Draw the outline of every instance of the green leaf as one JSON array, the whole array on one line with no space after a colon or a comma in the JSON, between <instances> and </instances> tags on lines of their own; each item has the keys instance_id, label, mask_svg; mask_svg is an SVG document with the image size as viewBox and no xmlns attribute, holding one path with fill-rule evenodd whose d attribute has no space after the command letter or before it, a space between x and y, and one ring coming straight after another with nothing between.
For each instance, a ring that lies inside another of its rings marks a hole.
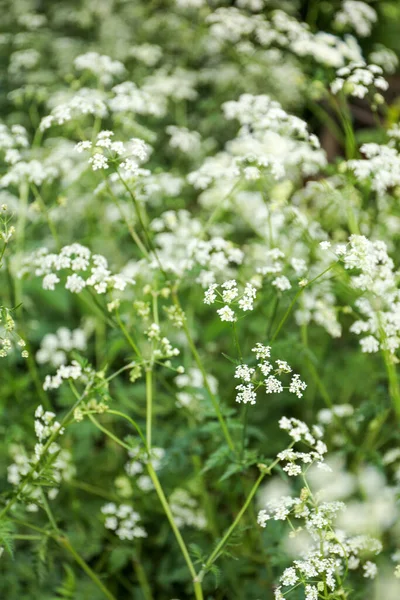
<instances>
[{"instance_id":1,"label":"green leaf","mask_svg":"<svg viewBox=\"0 0 400 600\"><path fill-rule=\"evenodd\" d=\"M12 557L14 557L13 549L14 547L14 541L12 535L14 529L13 525L10 521L7 520L0 522L0 546L3 546L7 553Z\"/></svg>"}]
</instances>

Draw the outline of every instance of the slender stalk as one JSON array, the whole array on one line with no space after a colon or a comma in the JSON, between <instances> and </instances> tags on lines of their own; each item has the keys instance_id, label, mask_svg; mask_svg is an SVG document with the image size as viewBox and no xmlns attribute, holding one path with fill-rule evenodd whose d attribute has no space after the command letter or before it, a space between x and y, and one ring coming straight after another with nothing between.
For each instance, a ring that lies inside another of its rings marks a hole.
<instances>
[{"instance_id":1,"label":"slender stalk","mask_svg":"<svg viewBox=\"0 0 400 600\"><path fill-rule=\"evenodd\" d=\"M122 417L129 421L130 424L135 428L142 440L146 449L147 450L148 450L145 437L144 436L140 428L134 420L124 413L120 412L121 411L112 410L108 409L107 413Z\"/></svg>"},{"instance_id":2,"label":"slender stalk","mask_svg":"<svg viewBox=\"0 0 400 600\"><path fill-rule=\"evenodd\" d=\"M121 440L115 435L107 429L101 425L93 415L89 413L86 413L93 424L106 435L116 443L124 448L129 451L132 449L129 445L125 443Z\"/></svg>"},{"instance_id":3,"label":"slender stalk","mask_svg":"<svg viewBox=\"0 0 400 600\"><path fill-rule=\"evenodd\" d=\"M21 258L24 246L26 218L28 204L29 188L27 183L22 183L19 188L19 197L20 203L19 207L16 231L16 252L18 263L18 269L21 265ZM22 279L15 277L14 280L14 287L15 301L18 306L22 302Z\"/></svg>"},{"instance_id":4,"label":"slender stalk","mask_svg":"<svg viewBox=\"0 0 400 600\"><path fill-rule=\"evenodd\" d=\"M109 501L115 502L119 498L115 494L111 494L101 488L88 483L76 480L69 480L68 483L69 486L82 490L86 492L103 498Z\"/></svg>"},{"instance_id":5,"label":"slender stalk","mask_svg":"<svg viewBox=\"0 0 400 600\"><path fill-rule=\"evenodd\" d=\"M116 319L119 326L122 332L130 345L137 355L139 357L141 357L141 355L138 347L129 333L122 320L119 314L118 309L115 314L116 314Z\"/></svg>"},{"instance_id":6,"label":"slender stalk","mask_svg":"<svg viewBox=\"0 0 400 600\"><path fill-rule=\"evenodd\" d=\"M202 578L212 565L217 559L233 532L236 528L247 509L251 501L268 471L261 472L258 478L254 484L241 509L233 522L225 534L209 557L204 565L202 570L199 574L199 578L203 579Z\"/></svg>"},{"instance_id":7,"label":"slender stalk","mask_svg":"<svg viewBox=\"0 0 400 600\"><path fill-rule=\"evenodd\" d=\"M75 560L90 578L97 587L103 592L104 596L110 600L116 600L115 596L107 589L99 578L93 570L89 566L74 548L66 537L61 536L53 538L72 555Z\"/></svg>"},{"instance_id":8,"label":"slender stalk","mask_svg":"<svg viewBox=\"0 0 400 600\"><path fill-rule=\"evenodd\" d=\"M150 462L148 462L146 466L150 477L151 478L157 494L176 538L193 580L195 596L196 600L203 600L203 595L201 585L184 541L175 522L173 515L158 478ZM131 450L130 446L125 443L112 433L101 425L93 415L89 414L88 416L95 426L112 439L119 445L128 450Z\"/></svg>"},{"instance_id":9,"label":"slender stalk","mask_svg":"<svg viewBox=\"0 0 400 600\"><path fill-rule=\"evenodd\" d=\"M40 206L41 209L46 219L49 229L54 240L58 250L60 247L60 240L56 229L54 223L49 214L49 211L39 191L35 185L31 183L31 188L36 200Z\"/></svg>"},{"instance_id":10,"label":"slender stalk","mask_svg":"<svg viewBox=\"0 0 400 600\"><path fill-rule=\"evenodd\" d=\"M202 238L216 218L218 214L224 207L225 200L227 200L241 183L240 177L230 190L215 207L210 216L206 222L202 230L201 234Z\"/></svg>"},{"instance_id":11,"label":"slender stalk","mask_svg":"<svg viewBox=\"0 0 400 600\"><path fill-rule=\"evenodd\" d=\"M149 253L146 248L139 236L136 232L132 224L128 220L124 213L120 203L117 197L112 190L112 189L108 183L106 177L104 177L105 179L107 189L118 209L122 218L124 221L133 240L137 245L142 253L146 258L150 258Z\"/></svg>"},{"instance_id":12,"label":"slender stalk","mask_svg":"<svg viewBox=\"0 0 400 600\"><path fill-rule=\"evenodd\" d=\"M203 377L203 383L208 393L214 408L217 417L221 426L222 431L228 446L232 452L235 452L235 447L217 399L210 388L206 372L191 335L190 331L185 318L183 321L183 329L190 348L196 363ZM181 311L182 310L176 291L173 291L173 300L176 307Z\"/></svg>"},{"instance_id":13,"label":"slender stalk","mask_svg":"<svg viewBox=\"0 0 400 600\"><path fill-rule=\"evenodd\" d=\"M243 459L246 447L246 438L248 419L248 409L249 403L245 403L243 409L243 423L242 434L241 455L240 454L241 459Z\"/></svg>"},{"instance_id":14,"label":"slender stalk","mask_svg":"<svg viewBox=\"0 0 400 600\"><path fill-rule=\"evenodd\" d=\"M153 596L148 581L145 570L143 566L139 560L132 559L133 566L145 600L153 600Z\"/></svg>"},{"instance_id":15,"label":"slender stalk","mask_svg":"<svg viewBox=\"0 0 400 600\"><path fill-rule=\"evenodd\" d=\"M133 203L136 213L139 222L149 249L153 252L159 267L161 271L165 278L167 277L157 253L156 249L149 234L141 212L139 204L137 200L127 184L121 175L118 169L116 169L117 175L131 199Z\"/></svg>"},{"instance_id":16,"label":"slender stalk","mask_svg":"<svg viewBox=\"0 0 400 600\"><path fill-rule=\"evenodd\" d=\"M43 493L43 488L40 489L41 494L41 498L43 505L45 511L47 515L51 525L54 529L55 533L60 534L60 531L58 527L55 519L48 502L44 492Z\"/></svg>"},{"instance_id":17,"label":"slender stalk","mask_svg":"<svg viewBox=\"0 0 400 600\"><path fill-rule=\"evenodd\" d=\"M103 584L96 574L78 553L64 534L61 535L52 533L46 530L26 522L13 518L12 521L20 525L36 531L53 539L61 546L67 550L95 584L109 600L117 600L114 596ZM26 539L28 539L26 535Z\"/></svg>"},{"instance_id":18,"label":"slender stalk","mask_svg":"<svg viewBox=\"0 0 400 600\"><path fill-rule=\"evenodd\" d=\"M149 452L151 451L152 435L152 403L153 399L152 388L153 384L152 379L152 369L147 367L146 372L146 437L147 447Z\"/></svg>"},{"instance_id":19,"label":"slender stalk","mask_svg":"<svg viewBox=\"0 0 400 600\"><path fill-rule=\"evenodd\" d=\"M234 521L207 560L204 565L198 576L200 581L215 561L216 561L230 537L242 518L250 504L252 499L257 491L265 476L270 475L275 466L280 462L281 458L277 458L267 467L264 465L259 465L261 472L258 478L251 489L242 507ZM292 448L295 442L291 442L289 449Z\"/></svg>"},{"instance_id":20,"label":"slender stalk","mask_svg":"<svg viewBox=\"0 0 400 600\"><path fill-rule=\"evenodd\" d=\"M150 462L147 465L148 472L164 510L174 534L193 579L195 595L196 600L203 600L203 596L201 584L196 572L185 543L176 524L171 510L157 476Z\"/></svg>"},{"instance_id":21,"label":"slender stalk","mask_svg":"<svg viewBox=\"0 0 400 600\"><path fill-rule=\"evenodd\" d=\"M388 376L389 384L389 393L396 413L398 418L400 418L400 388L397 374L395 365L392 358L387 350L383 350L383 356Z\"/></svg>"},{"instance_id":22,"label":"slender stalk","mask_svg":"<svg viewBox=\"0 0 400 600\"><path fill-rule=\"evenodd\" d=\"M292 310L298 299L305 289L325 274L335 266L337 262L334 262L321 273L315 277L300 289L298 290L289 306L277 327L270 341L271 343L275 340L277 336L290 314Z\"/></svg>"}]
</instances>

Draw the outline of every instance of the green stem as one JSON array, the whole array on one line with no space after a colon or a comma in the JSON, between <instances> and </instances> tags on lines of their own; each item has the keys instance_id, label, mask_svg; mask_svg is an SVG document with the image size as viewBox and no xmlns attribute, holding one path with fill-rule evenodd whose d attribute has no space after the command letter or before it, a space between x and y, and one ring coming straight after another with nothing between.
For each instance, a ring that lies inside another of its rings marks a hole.
<instances>
[{"instance_id":1,"label":"green stem","mask_svg":"<svg viewBox=\"0 0 400 600\"><path fill-rule=\"evenodd\" d=\"M115 194L113 193L112 189L108 183L105 176L106 187L117 207L119 211L121 216L124 221L133 240L137 245L142 253L146 258L151 258L145 246L139 236L136 232L132 224L127 219L119 201Z\"/></svg>"},{"instance_id":2,"label":"green stem","mask_svg":"<svg viewBox=\"0 0 400 600\"><path fill-rule=\"evenodd\" d=\"M116 600L115 596L104 586L102 582L96 574L82 558L74 548L70 542L67 538L62 536L63 537L55 537L56 541L68 551L79 565L85 572L90 578L97 587L103 592L104 596L111 600Z\"/></svg>"},{"instance_id":3,"label":"green stem","mask_svg":"<svg viewBox=\"0 0 400 600\"><path fill-rule=\"evenodd\" d=\"M86 395L86 388L80 397L72 385L71 388L77 398L77 400L61 421L59 427L54 431L45 444L42 451L42 456L44 457L51 444L55 441L66 424ZM38 466L35 464L19 485L17 490L14 495L5 506L0 513L0 521L17 501L19 497L20 492L24 490L25 485L29 482ZM41 471L39 473L40 476Z\"/></svg>"},{"instance_id":4,"label":"green stem","mask_svg":"<svg viewBox=\"0 0 400 600\"><path fill-rule=\"evenodd\" d=\"M138 219L148 246L153 253L160 269L165 278L167 277L159 258L155 247L148 232L147 227L145 223L137 200L127 184L121 175L118 169L116 169L117 175L131 199L133 203L136 213Z\"/></svg>"},{"instance_id":5,"label":"green stem","mask_svg":"<svg viewBox=\"0 0 400 600\"><path fill-rule=\"evenodd\" d=\"M389 393L396 413L398 418L400 418L400 390L398 378L395 365L392 358L387 350L383 350L383 355L386 368L388 376L389 384Z\"/></svg>"},{"instance_id":6,"label":"green stem","mask_svg":"<svg viewBox=\"0 0 400 600\"><path fill-rule=\"evenodd\" d=\"M178 543L193 580L195 595L196 600L203 600L203 595L201 585L184 541L177 527L169 505L155 471L154 471L150 461L146 465L150 478L151 478L157 494L159 498ZM94 425L119 445L127 450L131 450L131 447L126 444L116 436L104 427L90 414L88 416Z\"/></svg>"},{"instance_id":7,"label":"green stem","mask_svg":"<svg viewBox=\"0 0 400 600\"><path fill-rule=\"evenodd\" d=\"M196 600L203 600L203 596L201 584L196 572L185 543L176 524L171 510L157 476L150 462L147 465L148 472L164 510L179 546L186 563L193 579L195 595Z\"/></svg>"},{"instance_id":8,"label":"green stem","mask_svg":"<svg viewBox=\"0 0 400 600\"><path fill-rule=\"evenodd\" d=\"M135 428L142 440L147 451L148 451L146 440L140 428L134 420L124 413L120 412L121 411L112 410L108 409L107 413L116 415L121 417L125 419Z\"/></svg>"},{"instance_id":9,"label":"green stem","mask_svg":"<svg viewBox=\"0 0 400 600\"><path fill-rule=\"evenodd\" d=\"M45 511L47 515L51 525L56 533L60 535L60 531L58 527L55 519L43 490L43 488L40 489L41 494L41 498L43 505Z\"/></svg>"},{"instance_id":10,"label":"green stem","mask_svg":"<svg viewBox=\"0 0 400 600\"><path fill-rule=\"evenodd\" d=\"M207 570L208 570L217 559L233 532L236 528L254 496L267 473L271 468L271 467L267 470L261 472L258 478L254 484L246 500L234 521L207 560L202 570L199 574L199 578L202 578Z\"/></svg>"},{"instance_id":11,"label":"green stem","mask_svg":"<svg viewBox=\"0 0 400 600\"><path fill-rule=\"evenodd\" d=\"M300 289L298 290L289 306L276 329L269 343L271 343L275 340L277 336L290 314L292 310L298 299L305 289L325 274L335 266L337 262L333 263L317 276L315 277Z\"/></svg>"},{"instance_id":12,"label":"green stem","mask_svg":"<svg viewBox=\"0 0 400 600\"><path fill-rule=\"evenodd\" d=\"M115 314L117 322L121 330L128 342L139 358L141 358L141 355L138 347L129 333L122 320L119 314L119 313L118 309Z\"/></svg>"},{"instance_id":13,"label":"green stem","mask_svg":"<svg viewBox=\"0 0 400 600\"><path fill-rule=\"evenodd\" d=\"M60 249L60 242L58 234L54 224L49 214L49 212L43 199L40 193L35 185L31 183L31 188L36 200L40 206L41 209L45 217L50 231L52 235L58 250Z\"/></svg>"},{"instance_id":14,"label":"green stem","mask_svg":"<svg viewBox=\"0 0 400 600\"><path fill-rule=\"evenodd\" d=\"M12 521L30 529L41 533L55 540L60 545L68 550L75 560L88 575L99 589L100 589L109 600L116 600L116 599L103 584L94 571L89 566L74 548L68 539L65 535L55 535L55 534L26 522L16 519L11 519Z\"/></svg>"},{"instance_id":15,"label":"green stem","mask_svg":"<svg viewBox=\"0 0 400 600\"><path fill-rule=\"evenodd\" d=\"M147 447L149 452L151 451L152 435L152 402L153 398L152 389L152 369L147 367L146 372L146 437Z\"/></svg>"},{"instance_id":16,"label":"green stem","mask_svg":"<svg viewBox=\"0 0 400 600\"><path fill-rule=\"evenodd\" d=\"M133 565L139 584L144 596L145 600L153 600L153 597L145 571L142 564L139 560L133 559Z\"/></svg>"},{"instance_id":17,"label":"green stem","mask_svg":"<svg viewBox=\"0 0 400 600\"><path fill-rule=\"evenodd\" d=\"M185 335L194 358L203 378L203 383L208 393L210 398L227 444L232 452L235 452L235 447L222 413L217 399L213 393L210 387L205 369L192 338L192 337L185 318L183 321L183 327ZM173 300L176 307L183 312L181 305L180 305L178 297L175 291L173 291Z\"/></svg>"}]
</instances>

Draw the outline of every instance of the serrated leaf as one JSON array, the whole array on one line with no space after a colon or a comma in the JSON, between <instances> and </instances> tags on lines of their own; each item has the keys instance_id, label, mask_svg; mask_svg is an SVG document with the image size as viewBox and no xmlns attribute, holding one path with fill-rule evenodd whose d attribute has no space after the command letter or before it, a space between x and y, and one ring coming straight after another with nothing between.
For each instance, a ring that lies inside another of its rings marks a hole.
<instances>
[{"instance_id":1,"label":"serrated leaf","mask_svg":"<svg viewBox=\"0 0 400 600\"><path fill-rule=\"evenodd\" d=\"M7 520L3 520L5 521L0 522L0 546L3 546L7 553L13 558L14 556L13 550L14 546L14 541L12 535L14 528L12 522Z\"/></svg>"}]
</instances>

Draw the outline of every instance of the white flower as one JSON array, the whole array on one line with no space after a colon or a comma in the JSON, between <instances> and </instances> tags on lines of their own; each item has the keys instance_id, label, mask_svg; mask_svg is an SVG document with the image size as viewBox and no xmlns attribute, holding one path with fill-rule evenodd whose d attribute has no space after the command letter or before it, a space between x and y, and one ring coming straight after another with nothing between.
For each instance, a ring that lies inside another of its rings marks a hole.
<instances>
[{"instance_id":1,"label":"white flower","mask_svg":"<svg viewBox=\"0 0 400 600\"><path fill-rule=\"evenodd\" d=\"M379 351L379 343L377 339L373 336L368 336L364 338L363 337L360 341L360 345L363 353L375 353Z\"/></svg>"},{"instance_id":2,"label":"white flower","mask_svg":"<svg viewBox=\"0 0 400 600\"><path fill-rule=\"evenodd\" d=\"M288 568L284 570L282 577L281 575L280 582L285 586L291 586L295 584L298 580L298 576L297 576L295 568L291 567Z\"/></svg>"},{"instance_id":3,"label":"white flower","mask_svg":"<svg viewBox=\"0 0 400 600\"><path fill-rule=\"evenodd\" d=\"M375 578L378 572L378 570L376 564L370 561L367 561L363 566L364 573L364 577L366 578L373 579Z\"/></svg>"},{"instance_id":4,"label":"white flower","mask_svg":"<svg viewBox=\"0 0 400 600\"><path fill-rule=\"evenodd\" d=\"M89 141L81 141L76 144L75 149L78 153L82 153L83 151L91 148L92 147L92 143Z\"/></svg>"},{"instance_id":5,"label":"white flower","mask_svg":"<svg viewBox=\"0 0 400 600\"><path fill-rule=\"evenodd\" d=\"M282 291L288 290L292 288L290 282L287 277L283 276L278 276L280 277L276 277L272 282L272 285L278 289Z\"/></svg>"},{"instance_id":6,"label":"white flower","mask_svg":"<svg viewBox=\"0 0 400 600\"><path fill-rule=\"evenodd\" d=\"M255 371L255 369L253 368L248 367L248 365L244 364L236 367L234 377L237 378L241 379L246 382L250 382L251 378Z\"/></svg>"},{"instance_id":7,"label":"white flower","mask_svg":"<svg viewBox=\"0 0 400 600\"><path fill-rule=\"evenodd\" d=\"M89 163L93 165L92 166L93 171L99 170L102 169L107 169L109 166L107 158L104 155L99 153L95 153L90 159L89 157Z\"/></svg>"},{"instance_id":8,"label":"white flower","mask_svg":"<svg viewBox=\"0 0 400 600\"><path fill-rule=\"evenodd\" d=\"M318 245L320 246L322 250L326 250L330 248L331 246L331 242L327 241L323 241Z\"/></svg>"},{"instance_id":9,"label":"white flower","mask_svg":"<svg viewBox=\"0 0 400 600\"><path fill-rule=\"evenodd\" d=\"M257 343L255 347L253 347L251 351L255 353L258 360L263 359L270 358L271 347L269 346L265 346L261 343Z\"/></svg>"},{"instance_id":10,"label":"white flower","mask_svg":"<svg viewBox=\"0 0 400 600\"><path fill-rule=\"evenodd\" d=\"M236 321L236 317L234 311L227 305L222 308L217 310L217 312L220 317L221 321L225 321L232 322Z\"/></svg>"},{"instance_id":11,"label":"white flower","mask_svg":"<svg viewBox=\"0 0 400 600\"><path fill-rule=\"evenodd\" d=\"M299 465L290 462L284 466L283 469L289 476L296 476L302 473L301 468Z\"/></svg>"},{"instance_id":12,"label":"white flower","mask_svg":"<svg viewBox=\"0 0 400 600\"><path fill-rule=\"evenodd\" d=\"M235 389L239 391L236 397L236 402L241 403L248 404L246 403L255 404L256 402L256 394L254 390L254 385L250 383L246 385L240 384Z\"/></svg>"},{"instance_id":13,"label":"white flower","mask_svg":"<svg viewBox=\"0 0 400 600\"><path fill-rule=\"evenodd\" d=\"M65 287L73 293L79 293L85 288L86 284L85 280L83 278L78 275L74 273L74 274L67 277L67 279Z\"/></svg>"},{"instance_id":14,"label":"white flower","mask_svg":"<svg viewBox=\"0 0 400 600\"><path fill-rule=\"evenodd\" d=\"M306 383L300 380L300 376L298 374L294 374L291 381L289 388L289 392L296 394L300 399L303 395L302 391L303 392L306 389L307 385Z\"/></svg>"},{"instance_id":15,"label":"white flower","mask_svg":"<svg viewBox=\"0 0 400 600\"><path fill-rule=\"evenodd\" d=\"M279 393L283 392L283 387L280 381L275 377L271 375L265 380L265 389L267 394L275 393Z\"/></svg>"},{"instance_id":16,"label":"white flower","mask_svg":"<svg viewBox=\"0 0 400 600\"><path fill-rule=\"evenodd\" d=\"M204 298L204 303L207 304L213 304L215 301L217 297L215 290L218 287L217 284L211 284L207 290L205 291Z\"/></svg>"},{"instance_id":17,"label":"white flower","mask_svg":"<svg viewBox=\"0 0 400 600\"><path fill-rule=\"evenodd\" d=\"M55 289L55 285L60 282L60 280L56 274L52 273L51 273L47 275L43 278L42 286L44 290L53 290Z\"/></svg>"}]
</instances>

